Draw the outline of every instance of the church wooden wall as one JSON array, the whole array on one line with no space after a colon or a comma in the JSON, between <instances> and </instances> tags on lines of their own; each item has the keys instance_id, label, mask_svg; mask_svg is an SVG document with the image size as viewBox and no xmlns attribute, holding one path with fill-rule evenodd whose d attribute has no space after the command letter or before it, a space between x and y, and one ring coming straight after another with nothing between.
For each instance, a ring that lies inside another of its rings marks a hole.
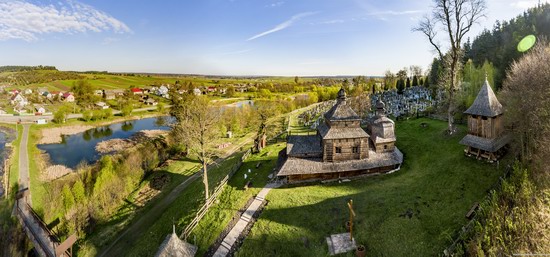
<instances>
[{"instance_id":1,"label":"church wooden wall","mask_svg":"<svg viewBox=\"0 0 550 257\"><path fill-rule=\"evenodd\" d=\"M339 161L354 160L368 158L368 138L356 138L354 139L344 139L324 140L323 145L323 161ZM336 153L336 147L341 147L341 153ZM358 153L353 153L353 147L358 147Z\"/></svg>"},{"instance_id":2,"label":"church wooden wall","mask_svg":"<svg viewBox=\"0 0 550 257\"><path fill-rule=\"evenodd\" d=\"M394 142L390 142L388 143L380 143L376 145L375 146L375 151L378 153L389 152L393 152L395 148L395 144ZM386 149L383 147L386 146Z\"/></svg>"},{"instance_id":3,"label":"church wooden wall","mask_svg":"<svg viewBox=\"0 0 550 257\"><path fill-rule=\"evenodd\" d=\"M487 118L485 119L481 116L476 116L475 118L471 115L469 115L468 120L468 126L469 134L485 138L497 138L502 133L503 129L502 119L502 115L492 118Z\"/></svg>"}]
</instances>

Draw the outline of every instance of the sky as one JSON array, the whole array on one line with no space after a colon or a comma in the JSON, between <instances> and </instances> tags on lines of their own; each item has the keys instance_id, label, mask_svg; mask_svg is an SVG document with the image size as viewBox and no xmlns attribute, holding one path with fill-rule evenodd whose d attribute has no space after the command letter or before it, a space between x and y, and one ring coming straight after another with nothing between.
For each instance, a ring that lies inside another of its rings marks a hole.
<instances>
[{"instance_id":1,"label":"sky","mask_svg":"<svg viewBox=\"0 0 550 257\"><path fill-rule=\"evenodd\" d=\"M82 71L139 72L217 75L256 76L318 76L351 75L382 76L387 69L395 72L404 67L419 65L426 70L435 55L426 38L420 33L411 30L423 16L432 12L433 0L176 0L4 0L0 0L0 65L52 65L61 70ZM467 35L473 38L485 28L491 29L496 20L508 20L537 4L539 0L486 0L487 6L486 17Z\"/></svg>"}]
</instances>

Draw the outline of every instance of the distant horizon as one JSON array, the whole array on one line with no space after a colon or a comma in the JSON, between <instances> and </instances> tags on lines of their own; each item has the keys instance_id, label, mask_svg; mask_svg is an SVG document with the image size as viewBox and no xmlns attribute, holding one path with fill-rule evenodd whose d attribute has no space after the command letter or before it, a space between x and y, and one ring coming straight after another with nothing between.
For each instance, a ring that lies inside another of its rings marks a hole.
<instances>
[{"instance_id":1,"label":"distant horizon","mask_svg":"<svg viewBox=\"0 0 550 257\"><path fill-rule=\"evenodd\" d=\"M436 55L425 37L420 33L411 31L422 16L431 12L433 0L412 1L352 0L333 1L327 0L299 0L294 1L274 0L256 1L244 0L164 1L160 3L137 2L126 0L114 1L104 0L62 0L53 2L46 0L0 0L0 65L27 65L31 63L51 64L60 70L81 71L99 71L170 74L200 74L216 76L297 76L306 77L329 76L384 76L386 69L395 73L406 66L419 65L426 71ZM507 21L538 4L539 0L487 0L487 18L481 20L466 36L473 40L484 29L492 29L496 21Z\"/></svg>"}]
</instances>

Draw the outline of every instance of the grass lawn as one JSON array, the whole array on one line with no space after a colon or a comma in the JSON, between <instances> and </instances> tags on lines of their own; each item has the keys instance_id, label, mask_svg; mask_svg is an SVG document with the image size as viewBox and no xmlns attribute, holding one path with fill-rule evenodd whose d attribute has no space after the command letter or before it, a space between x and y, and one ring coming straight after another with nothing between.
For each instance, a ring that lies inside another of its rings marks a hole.
<instances>
[{"instance_id":1,"label":"grass lawn","mask_svg":"<svg viewBox=\"0 0 550 257\"><path fill-rule=\"evenodd\" d=\"M396 127L397 145L404 154L405 160L401 169L393 174L371 177L346 183L318 184L307 186L292 186L272 190L267 197L269 203L235 256L328 256L328 249L325 238L331 234L346 232L344 225L349 216L346 203L350 198L354 200L355 212L354 235L358 243L367 245L367 256L428 256L441 255L443 250L450 242L452 235L467 221L464 217L474 202L482 200L490 186L496 182L503 170L497 170L495 165L464 157L463 147L457 143L464 135L465 127L460 127L462 132L450 137L444 135L446 122L423 119L397 122ZM429 123L426 128L419 127L422 122ZM351 252L340 256L354 256Z\"/></svg>"},{"instance_id":2,"label":"grass lawn","mask_svg":"<svg viewBox=\"0 0 550 257\"><path fill-rule=\"evenodd\" d=\"M312 129L308 126L304 126L300 124L299 125L298 116L304 112L316 106L316 104L314 104L307 107L300 109L297 111L292 112L289 117L289 131L290 129L292 135L306 135L309 133L315 133L315 130Z\"/></svg>"},{"instance_id":3,"label":"grass lawn","mask_svg":"<svg viewBox=\"0 0 550 257\"><path fill-rule=\"evenodd\" d=\"M10 192L17 186L18 189L19 169L19 147L22 135L23 127L19 125L17 127L16 125L17 133L17 137L12 143L13 151L11 155L10 162L9 160L10 165L9 182Z\"/></svg>"},{"instance_id":4,"label":"grass lawn","mask_svg":"<svg viewBox=\"0 0 550 257\"><path fill-rule=\"evenodd\" d=\"M252 155L245 161L239 170L229 181L223 192L219 196L219 204L212 206L191 234L189 242L198 246L199 248L197 256L203 256L206 251L214 242L238 210L245 206L246 202L255 195L267 184L268 176L272 171L276 164L278 152L285 147L286 143L280 142L275 144L267 146L260 153ZM252 183L252 187L244 191L244 186L249 179ZM258 162L262 163L260 167L256 168ZM247 180L244 179L244 174L247 174ZM249 168L252 173L247 173Z\"/></svg>"},{"instance_id":5,"label":"grass lawn","mask_svg":"<svg viewBox=\"0 0 550 257\"><path fill-rule=\"evenodd\" d=\"M38 142L40 135L37 125L31 125L29 129L29 134L27 147L28 151L29 163L29 169L30 187L32 198L32 206L35 211L40 214L44 214L44 197L47 192L44 182L40 178L40 170L38 161L39 161L40 150L36 146L36 142Z\"/></svg>"},{"instance_id":6,"label":"grass lawn","mask_svg":"<svg viewBox=\"0 0 550 257\"><path fill-rule=\"evenodd\" d=\"M163 213L158 219L151 221L150 226L143 227L139 234L135 235L132 240L125 245L121 245L126 256L153 256L164 239L172 230L172 225L175 224L179 234L183 229L194 217L197 211L204 203L204 186L201 177L190 184ZM230 170L238 161L241 157L243 153L237 153L228 158L220 165L209 170L209 188L212 192L216 185L227 175Z\"/></svg>"}]
</instances>

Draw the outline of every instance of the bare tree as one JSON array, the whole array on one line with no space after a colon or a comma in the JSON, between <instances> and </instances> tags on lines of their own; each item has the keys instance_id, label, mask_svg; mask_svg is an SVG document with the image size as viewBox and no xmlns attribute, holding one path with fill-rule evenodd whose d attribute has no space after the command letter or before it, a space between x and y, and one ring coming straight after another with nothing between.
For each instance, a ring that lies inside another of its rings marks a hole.
<instances>
[{"instance_id":1,"label":"bare tree","mask_svg":"<svg viewBox=\"0 0 550 257\"><path fill-rule=\"evenodd\" d=\"M213 144L219 135L219 131L215 128L220 117L220 109L211 105L210 102L206 96L199 96L187 95L185 96L178 96L177 105L171 109L178 108L171 112L176 121L172 125L171 135L173 140L177 143L185 146L187 150L198 158L202 165L203 175L203 181L205 188L205 198L209 199L209 189L207 167L215 153Z\"/></svg>"},{"instance_id":2,"label":"bare tree","mask_svg":"<svg viewBox=\"0 0 550 257\"><path fill-rule=\"evenodd\" d=\"M550 116L547 111L550 110L550 89L548 86L550 83L550 46L547 40L543 39L532 49L520 59L512 64L510 69L504 82L501 94L501 99L506 111L505 118L505 123L512 133L515 143L511 144L526 162L531 162L536 165L539 170L543 170L550 159L550 150L547 145L550 144Z\"/></svg>"},{"instance_id":3,"label":"bare tree","mask_svg":"<svg viewBox=\"0 0 550 257\"><path fill-rule=\"evenodd\" d=\"M454 110L454 95L459 86L458 78L461 68L461 61L463 53L462 46L462 42L465 36L479 19L485 16L486 5L485 0L434 0L435 6L431 16L425 16L420 22L417 27L413 27L413 31L419 31L425 35L443 62L445 71L443 76L440 80L441 84L447 90L449 104L447 112L448 116L448 125L449 135L454 132L453 120ZM445 47L439 43L438 31L443 31L445 40L449 44Z\"/></svg>"}]
</instances>

